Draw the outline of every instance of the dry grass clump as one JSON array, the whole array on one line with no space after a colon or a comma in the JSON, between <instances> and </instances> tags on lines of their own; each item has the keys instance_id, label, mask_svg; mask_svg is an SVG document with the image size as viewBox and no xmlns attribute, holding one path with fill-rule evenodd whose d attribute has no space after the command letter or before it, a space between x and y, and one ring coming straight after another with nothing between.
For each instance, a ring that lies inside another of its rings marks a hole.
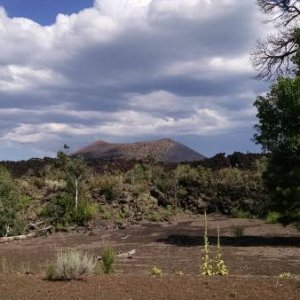
<instances>
[{"instance_id":1,"label":"dry grass clump","mask_svg":"<svg viewBox=\"0 0 300 300\"><path fill-rule=\"evenodd\" d=\"M95 263L92 257L85 253L80 251L72 250L67 251L58 253L54 262L48 266L46 273L47 280L69 280L76 279L82 276L86 275L90 275L93 271Z\"/></svg>"}]
</instances>

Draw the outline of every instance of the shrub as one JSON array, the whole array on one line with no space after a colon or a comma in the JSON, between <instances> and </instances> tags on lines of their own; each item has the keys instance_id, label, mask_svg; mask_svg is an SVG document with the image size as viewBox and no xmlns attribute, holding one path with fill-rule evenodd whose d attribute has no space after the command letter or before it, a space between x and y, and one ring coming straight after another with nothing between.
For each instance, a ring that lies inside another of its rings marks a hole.
<instances>
[{"instance_id":1,"label":"shrub","mask_svg":"<svg viewBox=\"0 0 300 300\"><path fill-rule=\"evenodd\" d=\"M100 215L103 220L108 220L112 219L113 215L112 212L112 208L109 206L100 205L99 207L99 211Z\"/></svg>"},{"instance_id":2,"label":"shrub","mask_svg":"<svg viewBox=\"0 0 300 300\"><path fill-rule=\"evenodd\" d=\"M196 182L197 182L199 175L197 169L187 165L178 165L175 170L174 172L174 176L178 181L181 185L186 186L190 185Z\"/></svg>"},{"instance_id":3,"label":"shrub","mask_svg":"<svg viewBox=\"0 0 300 300\"><path fill-rule=\"evenodd\" d=\"M114 272L114 267L116 255L115 251L110 247L106 249L105 249L102 254L102 269L105 274L115 273Z\"/></svg>"},{"instance_id":4,"label":"shrub","mask_svg":"<svg viewBox=\"0 0 300 300\"><path fill-rule=\"evenodd\" d=\"M69 280L76 279L82 276L92 274L95 264L92 258L87 254L80 251L72 250L67 251L58 253L54 262L47 267L46 275L48 280Z\"/></svg>"},{"instance_id":5,"label":"shrub","mask_svg":"<svg viewBox=\"0 0 300 300\"><path fill-rule=\"evenodd\" d=\"M91 190L97 191L102 195L104 195L106 200L111 201L115 199L118 195L118 191L123 179L121 176L107 175L97 175L93 177L89 185Z\"/></svg>"},{"instance_id":6,"label":"shrub","mask_svg":"<svg viewBox=\"0 0 300 300\"><path fill-rule=\"evenodd\" d=\"M145 171L144 167L140 164L135 164L133 168L127 172L125 181L130 184L135 184L140 182L143 181L146 176L145 175Z\"/></svg>"},{"instance_id":7,"label":"shrub","mask_svg":"<svg viewBox=\"0 0 300 300\"><path fill-rule=\"evenodd\" d=\"M90 202L86 200L82 200L78 203L78 207L76 213L75 221L76 221L78 225L85 225L87 221L91 220L95 216L97 212L97 208L96 204Z\"/></svg>"},{"instance_id":8,"label":"shrub","mask_svg":"<svg viewBox=\"0 0 300 300\"><path fill-rule=\"evenodd\" d=\"M42 211L41 216L49 218L54 225L60 224L64 227L67 227L72 224L75 223L79 225L85 225L87 221L93 218L97 212L97 206L84 199L80 199L78 204L77 211L75 208L73 196L68 193L61 193L49 201Z\"/></svg>"},{"instance_id":9,"label":"shrub","mask_svg":"<svg viewBox=\"0 0 300 300\"><path fill-rule=\"evenodd\" d=\"M161 222L163 219L161 215L157 212L153 212L147 215L147 219L151 222Z\"/></svg>"},{"instance_id":10,"label":"shrub","mask_svg":"<svg viewBox=\"0 0 300 300\"><path fill-rule=\"evenodd\" d=\"M15 235L21 233L22 229L21 223L18 217L18 212L20 209L20 194L18 190L18 187L16 183L12 178L9 172L4 168L0 166L0 236L4 236Z\"/></svg>"},{"instance_id":11,"label":"shrub","mask_svg":"<svg viewBox=\"0 0 300 300\"><path fill-rule=\"evenodd\" d=\"M278 212L272 211L274 212L269 212L266 218L266 223L269 224L274 224L278 223L279 218L280 220L281 214Z\"/></svg>"},{"instance_id":12,"label":"shrub","mask_svg":"<svg viewBox=\"0 0 300 300\"><path fill-rule=\"evenodd\" d=\"M235 210L232 212L232 216L235 218L248 219L252 218L252 215L247 211L239 210Z\"/></svg>"},{"instance_id":13,"label":"shrub","mask_svg":"<svg viewBox=\"0 0 300 300\"><path fill-rule=\"evenodd\" d=\"M141 183L133 184L131 188L132 188L132 192L133 196L137 197L149 191L148 187L145 183L139 182Z\"/></svg>"}]
</instances>

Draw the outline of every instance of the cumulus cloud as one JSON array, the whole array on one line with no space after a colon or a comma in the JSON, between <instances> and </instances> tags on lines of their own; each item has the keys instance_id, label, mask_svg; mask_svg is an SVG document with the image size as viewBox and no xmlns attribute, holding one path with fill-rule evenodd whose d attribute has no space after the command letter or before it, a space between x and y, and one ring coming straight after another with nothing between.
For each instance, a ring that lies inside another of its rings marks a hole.
<instances>
[{"instance_id":1,"label":"cumulus cloud","mask_svg":"<svg viewBox=\"0 0 300 300\"><path fill-rule=\"evenodd\" d=\"M245 140L249 140L255 113L251 106L256 94L264 90L265 86L251 80L253 73L249 60L249 52L255 39L262 34L261 17L253 1L223 0L95 0L95 6L71 15L58 15L52 26L43 26L29 19L8 17L4 8L0 8L0 37L1 41L0 64L0 154L5 158L6 149L28 146L26 156L36 153L36 149L45 154L54 153L63 141L74 146L98 139L125 141L170 136L185 140L187 136L196 137L199 142L191 144L201 152L201 143L209 136L219 137L226 143L228 137L245 128ZM231 148L226 144L226 149L235 149L234 142ZM203 154L211 155L214 149Z\"/></svg>"}]
</instances>

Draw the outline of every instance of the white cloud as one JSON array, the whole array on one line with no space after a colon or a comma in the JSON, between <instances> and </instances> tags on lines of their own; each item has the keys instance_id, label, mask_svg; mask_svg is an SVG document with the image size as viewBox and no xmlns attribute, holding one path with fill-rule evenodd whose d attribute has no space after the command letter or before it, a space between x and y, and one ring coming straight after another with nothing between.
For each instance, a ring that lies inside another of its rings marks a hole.
<instances>
[{"instance_id":1,"label":"white cloud","mask_svg":"<svg viewBox=\"0 0 300 300\"><path fill-rule=\"evenodd\" d=\"M23 18L10 18L0 7L0 138L2 145L7 141L11 144L24 143L36 148L45 141L59 141L63 138L68 143L83 137L93 140L102 137L131 137L160 136L192 135L202 136L224 134L249 125L249 120L253 120L253 110L251 103L259 87L249 79L252 74L248 54L256 36L261 33L258 12L253 1L222 0L96 0L95 6L71 15L58 15L54 24L50 26L42 26L31 20Z\"/></svg>"}]
</instances>

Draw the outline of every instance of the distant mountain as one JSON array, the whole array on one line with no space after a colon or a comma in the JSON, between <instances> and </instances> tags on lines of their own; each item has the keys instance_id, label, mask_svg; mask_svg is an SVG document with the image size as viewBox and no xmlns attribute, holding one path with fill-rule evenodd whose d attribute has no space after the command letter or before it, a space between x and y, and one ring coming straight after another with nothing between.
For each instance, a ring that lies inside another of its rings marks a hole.
<instances>
[{"instance_id":1,"label":"distant mountain","mask_svg":"<svg viewBox=\"0 0 300 300\"><path fill-rule=\"evenodd\" d=\"M203 160L205 156L180 143L176 142L171 139L159 139L161 140L149 141L145 141L127 144L111 143L103 141L98 141L84 147L73 153L73 155L81 155L85 158L95 158L107 160L114 159L125 159L129 160L134 159L139 160L154 159L163 162L187 162Z\"/></svg>"}]
</instances>

